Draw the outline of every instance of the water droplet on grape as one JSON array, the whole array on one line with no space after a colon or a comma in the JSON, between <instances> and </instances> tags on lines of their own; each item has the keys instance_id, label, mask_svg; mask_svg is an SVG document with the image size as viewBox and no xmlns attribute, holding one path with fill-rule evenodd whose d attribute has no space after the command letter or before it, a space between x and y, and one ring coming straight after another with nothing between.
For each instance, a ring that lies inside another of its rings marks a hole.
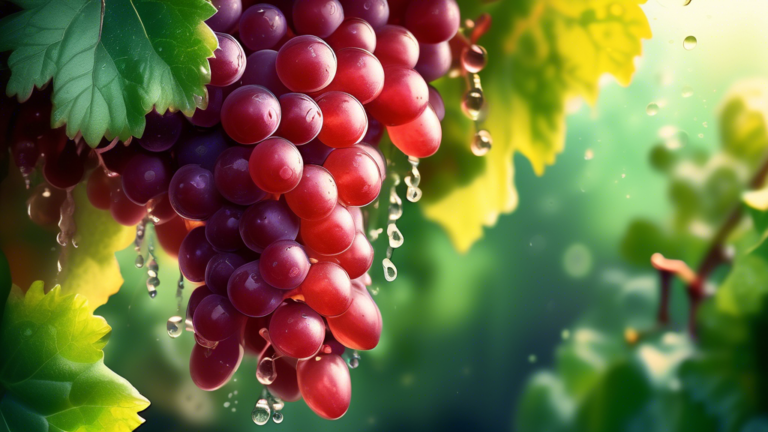
<instances>
[{"instance_id":1,"label":"water droplet on grape","mask_svg":"<svg viewBox=\"0 0 768 432\"><path fill-rule=\"evenodd\" d=\"M654 116L659 113L659 108L658 104L654 103L649 103L646 108L646 112L648 116Z\"/></svg>"},{"instance_id":2,"label":"water droplet on grape","mask_svg":"<svg viewBox=\"0 0 768 432\"><path fill-rule=\"evenodd\" d=\"M180 316L173 316L168 319L167 324L167 329L168 335L172 338L178 338L182 333L182 329L181 325L182 319Z\"/></svg>"},{"instance_id":3,"label":"water droplet on grape","mask_svg":"<svg viewBox=\"0 0 768 432\"><path fill-rule=\"evenodd\" d=\"M697 45L697 38L694 36L688 36L683 40L683 45L686 50L693 50Z\"/></svg>"},{"instance_id":4,"label":"water droplet on grape","mask_svg":"<svg viewBox=\"0 0 768 432\"><path fill-rule=\"evenodd\" d=\"M256 404L252 412L252 419L255 424L261 426L266 424L269 420L271 415L271 411L266 399L260 399Z\"/></svg>"},{"instance_id":5,"label":"water droplet on grape","mask_svg":"<svg viewBox=\"0 0 768 432\"><path fill-rule=\"evenodd\" d=\"M475 156L481 157L487 154L491 150L492 146L492 137L487 130L480 130L474 135L471 145L471 150Z\"/></svg>"}]
</instances>

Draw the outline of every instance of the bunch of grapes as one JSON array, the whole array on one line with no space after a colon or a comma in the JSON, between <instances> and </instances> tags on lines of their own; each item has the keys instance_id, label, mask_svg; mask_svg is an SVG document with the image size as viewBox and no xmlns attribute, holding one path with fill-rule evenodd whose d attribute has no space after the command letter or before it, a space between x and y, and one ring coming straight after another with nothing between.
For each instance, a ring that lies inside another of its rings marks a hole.
<instances>
[{"instance_id":1,"label":"bunch of grapes","mask_svg":"<svg viewBox=\"0 0 768 432\"><path fill-rule=\"evenodd\" d=\"M393 144L411 158L424 158L439 150L444 106L438 90L426 84L448 73L456 53L449 41L456 35L461 21L455 0L274 0L258 4L251 0L212 0L218 11L207 23L218 37L218 47L210 61L207 107L186 118L178 112L148 113L144 136L129 143L105 140L92 151L79 140L68 140L62 131L46 128L51 109L45 94L20 108L24 121L11 146L14 160L25 176L30 176L42 155L46 199L53 189L70 190L87 175L87 195L93 207L110 211L115 221L131 227L149 219L154 224L159 244L178 261L182 275L196 286L186 310L197 343L190 358L191 379L203 390L216 390L229 381L247 352L259 358L256 375L274 400L295 401L302 398L322 418L337 419L347 411L352 396L348 366L341 356L346 349L369 350L377 346L382 328L382 315L367 289L374 251L365 234L363 207L377 200L386 174L386 161L378 147L385 130Z\"/></svg>"}]
</instances>

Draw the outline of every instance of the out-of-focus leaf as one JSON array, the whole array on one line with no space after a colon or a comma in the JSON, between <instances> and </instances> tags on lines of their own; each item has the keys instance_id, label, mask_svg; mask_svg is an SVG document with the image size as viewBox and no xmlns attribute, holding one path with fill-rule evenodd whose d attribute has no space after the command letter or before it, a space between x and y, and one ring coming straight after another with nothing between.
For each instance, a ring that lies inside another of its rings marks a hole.
<instances>
[{"instance_id":1,"label":"out-of-focus leaf","mask_svg":"<svg viewBox=\"0 0 768 432\"><path fill-rule=\"evenodd\" d=\"M74 191L76 205L75 222L78 229L77 240L78 248L68 245L62 255L62 272L59 278L63 293L77 293L85 296L92 311L106 302L108 298L119 290L123 283L119 265L115 257L115 253L128 247L135 235L135 229L118 224L107 211L96 209L89 203L85 190L85 184L80 184Z\"/></svg>"},{"instance_id":2,"label":"out-of-focus leaf","mask_svg":"<svg viewBox=\"0 0 768 432\"><path fill-rule=\"evenodd\" d=\"M35 86L42 87L52 78L54 86L52 120L53 128L66 124L67 134L72 138L79 132L93 148L105 137L126 140L132 136L141 137L145 124L144 115L154 107L163 114L167 109L180 110L191 116L197 106L203 105L206 84L211 79L207 59L218 45L214 34L203 22L217 10L206 0L88 0L56 1L14 0L23 10L0 21L0 51L13 50L7 62L12 72L7 91L8 96L17 95L22 100L28 98Z\"/></svg>"},{"instance_id":3,"label":"out-of-focus leaf","mask_svg":"<svg viewBox=\"0 0 768 432\"><path fill-rule=\"evenodd\" d=\"M469 172L474 177L458 176L453 179L431 179L426 175L423 183L425 194L423 208L426 216L442 225L459 251L467 251L482 235L483 226L494 226L499 215L513 211L518 199L514 188L512 156L517 150L528 158L537 174L543 174L545 166L554 164L556 155L563 150L565 131L565 104L570 98L581 97L591 104L595 103L599 90L599 79L604 74L612 74L622 86L628 84L634 71L633 59L641 53L641 39L651 37L649 24L637 0L586 0L582 1L552 0L537 2L509 0L485 4L471 0L460 1L463 16L473 17L487 11L496 19L489 32L480 42L488 51L488 66L480 73L488 107L488 115L483 125L493 136L494 147L481 164L468 150L474 132L472 123L463 119L458 109L463 96L463 85L456 80L444 79L435 84L444 96L448 114L444 122L445 132L441 150L444 156L423 162L425 172L436 172L443 168L454 173Z\"/></svg>"},{"instance_id":4,"label":"out-of-focus leaf","mask_svg":"<svg viewBox=\"0 0 768 432\"><path fill-rule=\"evenodd\" d=\"M43 432L52 431L83 432L110 431L119 432L133 430L144 421L137 414L148 406L149 402L125 380L104 365L102 348L106 345L111 329L103 318L93 316L85 298L78 295L63 295L57 286L45 295L42 282L35 282L25 295L16 287L10 296L0 329L0 384L3 390L0 401L0 417L5 430L12 432Z\"/></svg>"},{"instance_id":5,"label":"out-of-focus leaf","mask_svg":"<svg viewBox=\"0 0 768 432\"><path fill-rule=\"evenodd\" d=\"M539 372L530 379L519 404L519 414L516 419L516 426L514 430L522 432L531 431L564 432L568 430L567 425L574 412L573 402L566 392L560 379L552 373L546 372Z\"/></svg>"},{"instance_id":6,"label":"out-of-focus leaf","mask_svg":"<svg viewBox=\"0 0 768 432\"><path fill-rule=\"evenodd\" d=\"M745 204L751 216L756 229L756 230L763 234L768 228L768 188L757 190L744 193L742 197Z\"/></svg>"},{"instance_id":7,"label":"out-of-focus leaf","mask_svg":"<svg viewBox=\"0 0 768 432\"><path fill-rule=\"evenodd\" d=\"M8 264L8 260L6 258L1 248L0 250L0 320L2 320L5 309L5 304L8 300L8 297L11 293L11 286L14 284L11 280L11 268Z\"/></svg>"},{"instance_id":8,"label":"out-of-focus leaf","mask_svg":"<svg viewBox=\"0 0 768 432\"><path fill-rule=\"evenodd\" d=\"M621 253L624 258L635 265L646 266L650 266L650 257L655 253L661 253L666 256L674 257L679 255L674 243L668 241L669 233L664 231L658 226L651 221L643 220L636 220L631 223L626 232L620 246Z\"/></svg>"},{"instance_id":9,"label":"out-of-focus leaf","mask_svg":"<svg viewBox=\"0 0 768 432\"><path fill-rule=\"evenodd\" d=\"M756 79L741 82L732 87L725 99L721 109L720 118L721 141L725 150L731 154L753 165L759 164L768 147L768 80Z\"/></svg>"},{"instance_id":10,"label":"out-of-focus leaf","mask_svg":"<svg viewBox=\"0 0 768 432\"><path fill-rule=\"evenodd\" d=\"M761 301L768 293L768 261L758 255L750 254L739 259L725 281L718 290L715 300L719 312L730 314L735 316L752 315L759 312L764 306Z\"/></svg>"}]
</instances>

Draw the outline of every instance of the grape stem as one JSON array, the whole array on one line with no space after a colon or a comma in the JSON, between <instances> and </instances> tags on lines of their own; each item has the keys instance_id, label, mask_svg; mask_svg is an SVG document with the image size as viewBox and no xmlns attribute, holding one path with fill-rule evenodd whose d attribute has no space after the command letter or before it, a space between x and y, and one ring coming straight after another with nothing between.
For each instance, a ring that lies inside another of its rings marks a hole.
<instances>
[{"instance_id":1,"label":"grape stem","mask_svg":"<svg viewBox=\"0 0 768 432\"><path fill-rule=\"evenodd\" d=\"M733 231L739 224L743 216L743 206L740 202L731 212L712 240L706 254L695 272L683 261L667 259L659 253L652 254L651 263L659 272L660 280L660 301L657 320L660 325L664 326L669 323L669 295L674 275L679 277L685 283L689 304L688 329L691 336L696 338L696 315L701 302L707 295L704 289L705 284L709 276L721 265L730 262L730 257L725 252L725 243ZM768 176L768 160L766 160L752 178L749 184L749 189L756 189L762 186Z\"/></svg>"}]
</instances>

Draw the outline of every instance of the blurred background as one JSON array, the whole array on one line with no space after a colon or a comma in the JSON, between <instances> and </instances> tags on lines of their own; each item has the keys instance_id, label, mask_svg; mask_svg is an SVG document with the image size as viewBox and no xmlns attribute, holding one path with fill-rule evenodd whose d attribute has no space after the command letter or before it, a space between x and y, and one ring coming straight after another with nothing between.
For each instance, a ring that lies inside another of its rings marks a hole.
<instances>
[{"instance_id":1,"label":"blurred background","mask_svg":"<svg viewBox=\"0 0 768 432\"><path fill-rule=\"evenodd\" d=\"M610 75L600 80L600 97L593 108L578 100L569 101L564 150L542 176L536 176L529 160L518 153L514 158L514 180L520 201L514 213L502 216L467 253L457 253L445 231L422 215L420 207L407 201L399 225L406 242L393 257L400 274L394 282L385 282L380 265L384 247L379 241L371 289L385 319L382 339L376 350L361 353L360 366L351 371L354 397L349 412L337 422L322 421L301 402L286 404L283 424L269 423L261 428L288 431L518 430L518 407L528 379L539 369L553 367L557 345L572 336L575 323L596 306L611 309L611 293L627 283L655 292L656 276L647 265L631 264L621 252L628 226L639 218L663 224L677 204L668 198L668 178L650 164L650 153L659 143L691 152L713 153L721 149L720 109L730 90L746 80L768 78L766 19L768 4L757 0L650 0L642 5L654 37L642 42L643 55L636 59L637 71L630 86L622 88ZM256 360L246 357L233 380L217 392L202 392L189 380L188 361L194 342L190 332L177 339L168 338L166 320L177 313L175 290L178 271L173 260L159 254L161 284L156 298L150 300L145 287L146 270L134 267L135 251L131 247L117 254L125 285L95 312L105 317L113 329L105 354L106 365L132 383L153 404L140 415L147 420L140 431L240 431L256 429L249 415L262 390L255 377ZM673 298L676 327L684 328L684 300ZM496 26L504 26L510 17L492 16ZM489 56L489 74L497 58ZM184 293L184 305L191 291L189 285ZM494 88L486 84L485 92L492 95ZM530 0L531 5L551 2Z\"/></svg>"}]
</instances>

